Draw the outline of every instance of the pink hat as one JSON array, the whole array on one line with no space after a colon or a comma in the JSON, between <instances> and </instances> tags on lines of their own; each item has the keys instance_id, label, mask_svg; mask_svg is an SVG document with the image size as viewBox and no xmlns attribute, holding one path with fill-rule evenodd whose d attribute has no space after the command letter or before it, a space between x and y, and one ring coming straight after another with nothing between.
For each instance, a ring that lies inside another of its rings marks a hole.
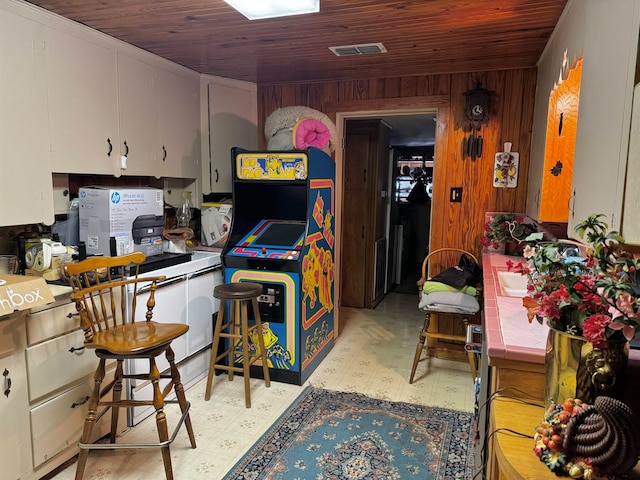
<instances>
[{"instance_id":1,"label":"pink hat","mask_svg":"<svg viewBox=\"0 0 640 480\"><path fill-rule=\"evenodd\" d=\"M318 120L309 117L305 117L298 120L293 128L293 147L299 150L304 150L310 147L321 149L325 148L329 144L330 138L330 132L327 126Z\"/></svg>"}]
</instances>

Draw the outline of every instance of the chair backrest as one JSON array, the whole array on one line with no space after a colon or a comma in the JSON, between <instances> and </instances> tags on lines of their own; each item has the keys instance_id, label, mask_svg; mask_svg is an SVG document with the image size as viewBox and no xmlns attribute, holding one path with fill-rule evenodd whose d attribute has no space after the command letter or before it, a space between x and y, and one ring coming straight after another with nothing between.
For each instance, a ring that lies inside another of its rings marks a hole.
<instances>
[{"instance_id":1,"label":"chair backrest","mask_svg":"<svg viewBox=\"0 0 640 480\"><path fill-rule=\"evenodd\" d=\"M430 273L430 268L434 266L432 263L437 263L438 268L436 273L450 267L458 265L461 255L465 254L478 263L477 257L471 253L463 249L448 247L437 249L428 254L423 261L421 270L422 276L416 283L419 293L420 293L425 282L433 276Z\"/></svg>"},{"instance_id":2,"label":"chair backrest","mask_svg":"<svg viewBox=\"0 0 640 480\"><path fill-rule=\"evenodd\" d=\"M146 304L145 322L152 320L155 303L155 292L158 282L165 280L165 276L139 276L139 265L147 258L140 252L114 257L91 257L76 263L65 263L64 271L72 287L71 300L76 304L85 338L85 343L91 343L95 334L127 323L136 321L135 314L138 294L148 290L150 294Z\"/></svg>"}]
</instances>

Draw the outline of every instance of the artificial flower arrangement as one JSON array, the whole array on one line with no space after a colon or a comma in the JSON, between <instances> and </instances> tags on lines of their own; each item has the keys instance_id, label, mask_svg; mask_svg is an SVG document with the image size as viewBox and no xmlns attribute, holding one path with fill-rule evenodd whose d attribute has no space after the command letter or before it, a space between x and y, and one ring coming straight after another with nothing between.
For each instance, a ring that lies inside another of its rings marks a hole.
<instances>
[{"instance_id":1,"label":"artificial flower arrangement","mask_svg":"<svg viewBox=\"0 0 640 480\"><path fill-rule=\"evenodd\" d=\"M527 296L523 300L523 305L527 308L529 323L535 318L541 323L545 318L551 328L570 334L585 337L596 348L604 348L609 340L632 340L640 330L640 256L626 252L622 247L624 240L617 231L608 231L608 225L602 221L603 214L591 216L576 226L575 230L586 242L587 249L586 257L578 256L567 257L560 252L561 243L542 243L527 245L524 250L525 263L507 262L509 269L528 276ZM535 240L537 234L529 236L528 240Z\"/></svg>"},{"instance_id":2,"label":"artificial flower arrangement","mask_svg":"<svg viewBox=\"0 0 640 480\"><path fill-rule=\"evenodd\" d=\"M481 240L482 245L486 247L498 248L501 243L510 242L523 242L529 235L538 231L537 225L533 223L525 222L525 218L521 215L510 213L497 213L491 217L485 224L484 229L484 234Z\"/></svg>"}]
</instances>

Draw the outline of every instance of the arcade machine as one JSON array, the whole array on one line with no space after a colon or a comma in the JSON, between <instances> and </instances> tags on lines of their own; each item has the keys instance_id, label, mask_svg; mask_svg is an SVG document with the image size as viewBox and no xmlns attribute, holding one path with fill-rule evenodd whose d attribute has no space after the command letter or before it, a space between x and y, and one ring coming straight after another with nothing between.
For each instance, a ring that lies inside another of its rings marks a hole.
<instances>
[{"instance_id":1,"label":"arcade machine","mask_svg":"<svg viewBox=\"0 0 640 480\"><path fill-rule=\"evenodd\" d=\"M233 199L233 219L230 234L222 253L225 282L256 282L263 285L264 290L259 302L271 379L275 381L302 385L334 345L334 201L335 165L333 159L320 150L312 147L304 151L276 151L252 152L237 148L232 149ZM261 367L253 365L251 376L261 377ZM257 343L250 340L252 348L257 348Z\"/></svg>"}]
</instances>

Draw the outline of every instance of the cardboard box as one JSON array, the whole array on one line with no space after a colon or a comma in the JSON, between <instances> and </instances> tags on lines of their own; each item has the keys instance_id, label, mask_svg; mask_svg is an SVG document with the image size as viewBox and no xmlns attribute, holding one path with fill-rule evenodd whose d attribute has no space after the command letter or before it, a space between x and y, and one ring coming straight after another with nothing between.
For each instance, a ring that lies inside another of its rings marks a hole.
<instances>
[{"instance_id":1,"label":"cardboard box","mask_svg":"<svg viewBox=\"0 0 640 480\"><path fill-rule=\"evenodd\" d=\"M221 247L226 243L231 226L232 216L232 204L228 203L201 203L201 241L204 246Z\"/></svg>"},{"instance_id":2,"label":"cardboard box","mask_svg":"<svg viewBox=\"0 0 640 480\"><path fill-rule=\"evenodd\" d=\"M15 311L26 310L36 306L54 302L55 299L43 278L18 275L0 275L0 316L8 315Z\"/></svg>"},{"instance_id":3,"label":"cardboard box","mask_svg":"<svg viewBox=\"0 0 640 480\"><path fill-rule=\"evenodd\" d=\"M162 235L164 224L164 199L162 190L144 187L81 187L79 191L79 240L85 242L87 254L111 256L113 249L116 255L121 255L140 250L148 256L161 254L163 250Z\"/></svg>"}]
</instances>

